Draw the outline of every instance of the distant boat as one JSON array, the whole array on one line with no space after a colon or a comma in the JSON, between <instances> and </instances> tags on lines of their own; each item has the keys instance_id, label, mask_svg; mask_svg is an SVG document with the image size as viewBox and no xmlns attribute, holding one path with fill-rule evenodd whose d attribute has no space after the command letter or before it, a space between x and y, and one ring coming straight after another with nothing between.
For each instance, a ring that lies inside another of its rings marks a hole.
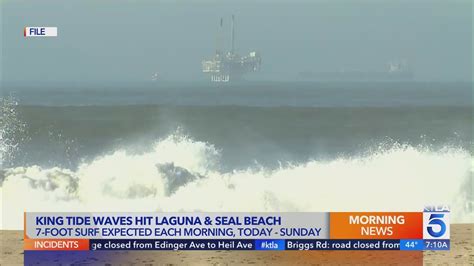
<instances>
[{"instance_id":1,"label":"distant boat","mask_svg":"<svg viewBox=\"0 0 474 266\"><path fill-rule=\"evenodd\" d=\"M390 62L386 71L367 71L349 70L345 70L330 72L310 72L308 71L299 73L300 78L308 80L323 81L404 81L413 80L414 76L413 72L406 62L398 63Z\"/></svg>"},{"instance_id":2,"label":"distant boat","mask_svg":"<svg viewBox=\"0 0 474 266\"><path fill-rule=\"evenodd\" d=\"M158 72L156 72L152 75L151 79L152 81L156 81L159 80L160 77Z\"/></svg>"}]
</instances>

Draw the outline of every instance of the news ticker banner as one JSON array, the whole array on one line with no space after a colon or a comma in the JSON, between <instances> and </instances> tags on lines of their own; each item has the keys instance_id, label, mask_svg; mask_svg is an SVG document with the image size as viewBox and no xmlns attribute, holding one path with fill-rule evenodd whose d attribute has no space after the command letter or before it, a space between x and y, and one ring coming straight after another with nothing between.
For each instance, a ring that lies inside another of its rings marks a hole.
<instances>
[{"instance_id":1,"label":"news ticker banner","mask_svg":"<svg viewBox=\"0 0 474 266\"><path fill-rule=\"evenodd\" d=\"M341 212L319 213L25 213L24 249L41 251L80 250L94 251L105 250L419 250L450 250L449 208L430 207L421 212Z\"/></svg>"}]
</instances>

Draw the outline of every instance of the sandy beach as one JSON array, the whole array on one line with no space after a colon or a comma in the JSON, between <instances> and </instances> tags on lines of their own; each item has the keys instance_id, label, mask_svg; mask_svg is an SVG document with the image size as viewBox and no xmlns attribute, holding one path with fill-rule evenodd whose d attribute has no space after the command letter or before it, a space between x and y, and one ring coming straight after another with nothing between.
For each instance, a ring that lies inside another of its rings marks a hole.
<instances>
[{"instance_id":1,"label":"sandy beach","mask_svg":"<svg viewBox=\"0 0 474 266\"><path fill-rule=\"evenodd\" d=\"M256 252L250 251L154 251L128 252L98 252L92 257L84 257L82 252L62 253L51 257L43 258L37 265L145 265L210 265L242 265L246 264L263 265L299 265L304 264L309 265L326 264L346 265L351 264L388 265L470 265L474 265L474 256L472 248L474 244L473 239L474 224L457 224L451 226L451 250L447 252L423 252L391 251L357 251L353 252L343 251L285 251L281 252L261 251ZM0 265L24 265L22 231L1 231L1 256Z\"/></svg>"}]
</instances>

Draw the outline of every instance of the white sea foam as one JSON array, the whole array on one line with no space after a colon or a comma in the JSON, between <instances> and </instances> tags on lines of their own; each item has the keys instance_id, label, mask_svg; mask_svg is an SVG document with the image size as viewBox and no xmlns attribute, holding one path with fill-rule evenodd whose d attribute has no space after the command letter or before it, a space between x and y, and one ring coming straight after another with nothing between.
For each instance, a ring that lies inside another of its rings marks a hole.
<instances>
[{"instance_id":1,"label":"white sea foam","mask_svg":"<svg viewBox=\"0 0 474 266\"><path fill-rule=\"evenodd\" d=\"M17 117L16 108L17 102L13 98L9 97L7 98L0 98L0 170L3 166L3 164L6 159L6 157L12 154L12 150L16 147L14 140L12 139L12 135L21 127L21 123Z\"/></svg>"},{"instance_id":2,"label":"white sea foam","mask_svg":"<svg viewBox=\"0 0 474 266\"><path fill-rule=\"evenodd\" d=\"M273 169L251 169L229 172L218 171L219 153L214 146L184 136L174 135L158 141L150 152L139 154L130 154L122 149L80 165L76 170L57 168L43 168L39 166L19 167L4 169L3 180L0 191L3 202L2 219L4 229L22 229L23 211L419 211L427 204L450 204L452 208L452 221L457 222L472 222L471 201L472 172L471 167L472 160L469 152L459 148L448 148L435 151L427 148L398 145L378 150L364 156L346 157L325 161L312 160L307 162Z\"/></svg>"}]
</instances>

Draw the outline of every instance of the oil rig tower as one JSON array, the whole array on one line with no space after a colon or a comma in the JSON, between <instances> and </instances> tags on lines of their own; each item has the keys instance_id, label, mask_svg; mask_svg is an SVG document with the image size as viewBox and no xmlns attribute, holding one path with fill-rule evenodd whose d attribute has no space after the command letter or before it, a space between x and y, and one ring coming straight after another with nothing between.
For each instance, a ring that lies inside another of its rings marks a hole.
<instances>
[{"instance_id":1,"label":"oil rig tower","mask_svg":"<svg viewBox=\"0 0 474 266\"><path fill-rule=\"evenodd\" d=\"M210 59L202 61L202 69L203 73L209 73L211 82L229 82L241 80L244 74L250 72L255 72L259 70L261 65L261 58L257 52L253 51L245 56L241 56L236 53L235 45L234 17L232 14L231 29L231 50L225 53L221 48L221 37L223 30L223 20L221 17L217 35L217 46L215 55Z\"/></svg>"}]
</instances>

